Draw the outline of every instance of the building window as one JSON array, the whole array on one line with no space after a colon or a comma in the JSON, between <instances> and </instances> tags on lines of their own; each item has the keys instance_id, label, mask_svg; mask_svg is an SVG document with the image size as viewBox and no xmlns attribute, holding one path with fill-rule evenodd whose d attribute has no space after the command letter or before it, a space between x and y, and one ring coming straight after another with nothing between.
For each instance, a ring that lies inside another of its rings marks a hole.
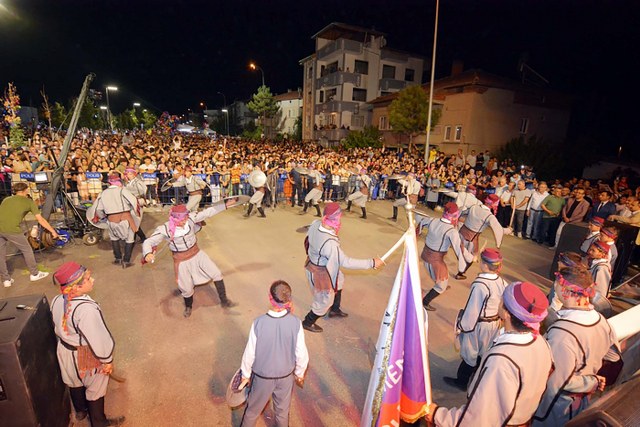
<instances>
[{"instance_id":1,"label":"building window","mask_svg":"<svg viewBox=\"0 0 640 427\"><path fill-rule=\"evenodd\" d=\"M379 130L387 130L388 128L387 116L380 116L379 121Z\"/></svg>"},{"instance_id":2,"label":"building window","mask_svg":"<svg viewBox=\"0 0 640 427\"><path fill-rule=\"evenodd\" d=\"M356 73L368 75L368 62L366 61L355 60L354 68L354 72Z\"/></svg>"},{"instance_id":3,"label":"building window","mask_svg":"<svg viewBox=\"0 0 640 427\"><path fill-rule=\"evenodd\" d=\"M456 125L455 127L455 131L454 140L457 141L461 141L462 133L462 125Z\"/></svg>"},{"instance_id":4,"label":"building window","mask_svg":"<svg viewBox=\"0 0 640 427\"><path fill-rule=\"evenodd\" d=\"M353 115L352 118L351 122L353 127L362 127L364 122L364 116L360 115Z\"/></svg>"},{"instance_id":5,"label":"building window","mask_svg":"<svg viewBox=\"0 0 640 427\"><path fill-rule=\"evenodd\" d=\"M445 126L444 131L444 136L443 140L446 141L451 141L451 126Z\"/></svg>"},{"instance_id":6,"label":"building window","mask_svg":"<svg viewBox=\"0 0 640 427\"><path fill-rule=\"evenodd\" d=\"M327 65L326 70L326 74L330 74L334 73L338 71L338 62L336 61L332 63Z\"/></svg>"},{"instance_id":7,"label":"building window","mask_svg":"<svg viewBox=\"0 0 640 427\"><path fill-rule=\"evenodd\" d=\"M413 82L415 78L415 70L406 68L408 69L405 70L405 76L404 80L407 81Z\"/></svg>"},{"instance_id":8,"label":"building window","mask_svg":"<svg viewBox=\"0 0 640 427\"><path fill-rule=\"evenodd\" d=\"M337 89L335 88L331 89L326 90L326 97L327 101L331 101L335 98L337 93Z\"/></svg>"},{"instance_id":9,"label":"building window","mask_svg":"<svg viewBox=\"0 0 640 427\"><path fill-rule=\"evenodd\" d=\"M320 91L319 94L319 103L323 103L324 101L324 91Z\"/></svg>"},{"instance_id":10,"label":"building window","mask_svg":"<svg viewBox=\"0 0 640 427\"><path fill-rule=\"evenodd\" d=\"M524 135L528 133L529 121L529 119L527 118L521 118L520 127L520 134Z\"/></svg>"},{"instance_id":11,"label":"building window","mask_svg":"<svg viewBox=\"0 0 640 427\"><path fill-rule=\"evenodd\" d=\"M395 79L395 74L396 68L393 66L387 65L383 65L382 76L382 78L391 79Z\"/></svg>"},{"instance_id":12,"label":"building window","mask_svg":"<svg viewBox=\"0 0 640 427\"><path fill-rule=\"evenodd\" d=\"M362 89L354 88L353 91L353 95L352 99L353 101L366 102L367 93L366 89Z\"/></svg>"},{"instance_id":13,"label":"building window","mask_svg":"<svg viewBox=\"0 0 640 427\"><path fill-rule=\"evenodd\" d=\"M307 78L309 79L313 78L313 67L309 67L308 69L308 73Z\"/></svg>"}]
</instances>

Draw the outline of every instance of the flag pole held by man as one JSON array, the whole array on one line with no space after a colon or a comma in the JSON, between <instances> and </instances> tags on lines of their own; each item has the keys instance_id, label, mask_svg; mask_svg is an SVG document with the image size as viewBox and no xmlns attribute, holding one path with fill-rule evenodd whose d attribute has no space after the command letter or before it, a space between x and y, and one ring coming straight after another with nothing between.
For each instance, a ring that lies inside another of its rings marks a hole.
<instances>
[{"instance_id":1,"label":"flag pole held by man","mask_svg":"<svg viewBox=\"0 0 640 427\"><path fill-rule=\"evenodd\" d=\"M400 425L400 421L413 422L426 415L431 401L431 387L427 347L427 332L428 326L426 312L422 306L420 277L419 273L417 247L415 233L406 233L404 240L404 253L381 325L380 333L376 347L376 356L370 379L366 400L361 419L361 427L396 425ZM406 207L409 220L409 230L414 228L412 205L407 203Z\"/></svg>"}]
</instances>

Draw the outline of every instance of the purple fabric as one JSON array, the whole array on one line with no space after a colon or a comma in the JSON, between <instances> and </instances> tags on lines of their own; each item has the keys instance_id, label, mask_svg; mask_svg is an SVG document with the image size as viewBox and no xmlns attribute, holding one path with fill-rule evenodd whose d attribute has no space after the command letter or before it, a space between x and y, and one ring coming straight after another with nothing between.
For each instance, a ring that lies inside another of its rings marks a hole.
<instances>
[{"instance_id":1,"label":"purple fabric","mask_svg":"<svg viewBox=\"0 0 640 427\"><path fill-rule=\"evenodd\" d=\"M533 329L537 332L539 331L540 323L544 320L548 313L548 310L545 310L539 315L534 314L529 312L516 301L514 294L514 287L521 282L515 282L505 288L503 295L503 302L508 311L520 320L527 326Z\"/></svg>"}]
</instances>

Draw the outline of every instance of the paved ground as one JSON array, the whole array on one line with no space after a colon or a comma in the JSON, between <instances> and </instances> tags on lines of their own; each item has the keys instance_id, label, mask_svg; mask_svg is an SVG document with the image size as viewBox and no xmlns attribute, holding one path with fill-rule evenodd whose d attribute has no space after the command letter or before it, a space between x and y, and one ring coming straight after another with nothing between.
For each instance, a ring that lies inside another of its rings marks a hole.
<instances>
[{"instance_id":1,"label":"paved ground","mask_svg":"<svg viewBox=\"0 0 640 427\"><path fill-rule=\"evenodd\" d=\"M107 401L107 414L126 415L129 426L238 426L242 410L231 411L225 404L224 395L229 379L239 366L252 320L268 309L267 290L273 280L282 279L291 284L294 294L294 314L303 318L312 299L304 275L303 227L313 220L313 214L298 215L299 208L279 207L275 212L267 210L268 218L243 218L241 208L236 208L212 218L199 235L199 246L208 253L224 273L229 296L241 305L228 311L221 309L214 286L205 285L196 289L193 315L188 320L182 317L183 301L175 292L171 255L165 251L153 265L139 266L140 247L133 249L136 265L126 270L111 265L112 255L108 240L90 248L80 242L37 256L38 262L51 272L66 260L75 260L91 268L97 281L92 297L101 304L107 322L116 341L115 366L118 374L128 379L124 385L111 381ZM295 388L290 421L291 426L357 426L366 393L380 323L400 260L398 251L382 271L346 272L343 309L351 315L346 319L321 319L318 323L326 329L322 334L305 333L311 361L304 389ZM440 377L454 374L460 359L452 345L454 318L467 299L470 282L479 269L473 265L466 281L450 281L452 289L434 303L438 310L429 314L429 344L434 400L444 406L464 403L464 394L444 384ZM406 217L394 223L386 219L391 213L391 203L378 201L369 204L369 219L363 222L356 213L345 213L340 234L343 249L351 256L364 258L382 255L398 240L407 224ZM509 280L528 280L548 288L547 274L553 253L533 243L506 236L502 249L506 259L503 274ZM58 292L49 279L30 284L22 256L14 256L8 261L16 282L12 288L0 288L0 298L43 292L50 299ZM143 228L149 236L154 227L166 219L166 211L145 213ZM271 412L265 411L260 425L273 426ZM423 290L431 289L432 283L421 268ZM492 235L485 233L489 248L494 245ZM453 271L455 257L448 255L447 260Z\"/></svg>"}]
</instances>

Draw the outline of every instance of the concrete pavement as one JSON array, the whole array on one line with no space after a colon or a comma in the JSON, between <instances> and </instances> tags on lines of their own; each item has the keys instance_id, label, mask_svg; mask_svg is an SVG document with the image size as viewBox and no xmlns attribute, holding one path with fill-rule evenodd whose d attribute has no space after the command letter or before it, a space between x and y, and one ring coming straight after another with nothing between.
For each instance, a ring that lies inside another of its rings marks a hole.
<instances>
[{"instance_id":1,"label":"concrete pavement","mask_svg":"<svg viewBox=\"0 0 640 427\"><path fill-rule=\"evenodd\" d=\"M267 218L242 218L242 208L233 208L210 219L199 236L199 245L218 265L224 275L229 297L241 305L229 310L222 310L213 284L197 287L193 315L188 320L182 317L183 301L176 293L171 255L167 250L151 265L140 266L140 245L134 249L135 266L125 270L110 264L113 258L108 239L90 248L80 241L36 256L38 261L51 272L66 260L74 260L91 268L96 280L92 297L99 302L116 343L115 371L127 379L126 383L110 382L106 405L107 415L126 415L128 426L238 426L243 410L230 411L224 399L227 384L240 363L252 320L268 309L267 287L276 279L286 280L293 288L294 314L301 318L308 312L311 296L304 274L304 227L314 220L313 211L299 216L300 208L282 207L266 210ZM310 355L310 364L304 389L295 388L290 417L290 426L357 426L364 402L380 324L401 256L401 249L390 257L385 268L379 271L347 271L342 307L350 316L345 319L320 319L318 323L326 330L320 334L305 333ZM466 302L470 283L479 270L474 264L463 281L450 280L451 289L434 302L437 311L429 313L429 347L434 401L446 406L463 404L466 395L444 384L442 376L455 374L460 359L453 347L453 325L457 312ZM408 223L402 209L397 224L386 219L392 212L390 201L376 201L368 204L368 220L359 219L360 212L344 213L340 236L343 250L352 257L365 258L382 255L399 239ZM552 258L550 251L532 242L506 236L503 245L505 260L503 276L509 280L527 280L548 289L550 282L546 277ZM29 282L22 256L10 257L9 265L16 282L12 288L0 288L0 298L44 292L50 300L58 291L49 278L33 283ZM167 209L162 212L150 211L144 215L143 228L147 235L167 218ZM434 285L421 267L422 287L425 292ZM258 425L273 426L271 411L267 409ZM487 247L496 246L490 231L480 238L488 241ZM451 253L445 257L455 275L455 257ZM425 243L422 235L418 249Z\"/></svg>"}]
</instances>

